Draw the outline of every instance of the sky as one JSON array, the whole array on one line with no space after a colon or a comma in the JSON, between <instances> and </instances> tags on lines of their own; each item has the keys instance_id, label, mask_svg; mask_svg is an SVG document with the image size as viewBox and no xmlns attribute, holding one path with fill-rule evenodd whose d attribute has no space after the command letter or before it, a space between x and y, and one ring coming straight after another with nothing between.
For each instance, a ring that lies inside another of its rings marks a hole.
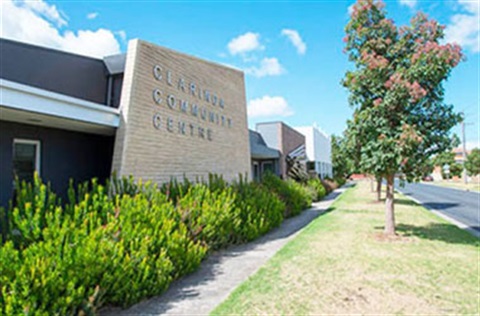
<instances>
[{"instance_id":1,"label":"sky","mask_svg":"<svg viewBox=\"0 0 480 316\"><path fill-rule=\"evenodd\" d=\"M26 42L99 58L126 51L129 40L138 38L188 54L243 70L245 79L249 127L254 128L256 122L281 120L292 126L317 125L328 134L341 134L353 112L348 103L348 93L339 82L351 66L342 50L344 33L353 1L259 1L255 2L239 1L196 2L178 1L46 1L2 0L0 37ZM454 105L457 111L464 111L466 115L466 135L468 148L479 147L480 54L480 0L443 0L433 1L411 0L385 0L388 16L399 25L405 25L418 10L446 25L446 42L455 42L461 45L466 58L452 73L445 85L445 102ZM460 125L452 131L460 136Z\"/></svg>"}]
</instances>

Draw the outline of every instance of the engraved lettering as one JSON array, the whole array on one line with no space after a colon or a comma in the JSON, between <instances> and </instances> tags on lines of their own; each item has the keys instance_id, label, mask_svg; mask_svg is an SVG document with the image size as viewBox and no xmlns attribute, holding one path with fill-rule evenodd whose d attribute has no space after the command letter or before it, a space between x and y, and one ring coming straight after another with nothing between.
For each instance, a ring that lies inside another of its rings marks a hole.
<instances>
[{"instance_id":1,"label":"engraved lettering","mask_svg":"<svg viewBox=\"0 0 480 316\"><path fill-rule=\"evenodd\" d=\"M160 81L162 80L162 72L163 68L158 65L155 65L153 69L154 78Z\"/></svg>"},{"instance_id":2,"label":"engraved lettering","mask_svg":"<svg viewBox=\"0 0 480 316\"><path fill-rule=\"evenodd\" d=\"M181 89L184 93L185 91L185 80L182 78L180 78L178 82L178 89Z\"/></svg>"},{"instance_id":3,"label":"engraved lettering","mask_svg":"<svg viewBox=\"0 0 480 316\"><path fill-rule=\"evenodd\" d=\"M186 113L188 110L188 101L184 100L181 100L180 103L180 107L182 112Z\"/></svg>"},{"instance_id":4,"label":"engraved lettering","mask_svg":"<svg viewBox=\"0 0 480 316\"><path fill-rule=\"evenodd\" d=\"M196 87L195 83L191 83L190 86L190 90L191 94L195 96L196 91Z\"/></svg>"},{"instance_id":5,"label":"engraved lettering","mask_svg":"<svg viewBox=\"0 0 480 316\"><path fill-rule=\"evenodd\" d=\"M173 132L173 119L169 117L167 120L167 129L169 132Z\"/></svg>"},{"instance_id":6,"label":"engraved lettering","mask_svg":"<svg viewBox=\"0 0 480 316\"><path fill-rule=\"evenodd\" d=\"M161 127L161 115L159 113L155 113L153 117L153 124L156 129L160 129Z\"/></svg>"},{"instance_id":7,"label":"engraved lettering","mask_svg":"<svg viewBox=\"0 0 480 316\"><path fill-rule=\"evenodd\" d=\"M206 102L210 102L210 92L208 90L204 90L204 98Z\"/></svg>"},{"instance_id":8,"label":"engraved lettering","mask_svg":"<svg viewBox=\"0 0 480 316\"><path fill-rule=\"evenodd\" d=\"M212 141L213 137L212 136L213 133L211 129L207 129L207 139L210 141Z\"/></svg>"},{"instance_id":9,"label":"engraved lettering","mask_svg":"<svg viewBox=\"0 0 480 316\"><path fill-rule=\"evenodd\" d=\"M168 95L167 99L167 103L170 108L173 109L175 108L176 100L174 96L172 95Z\"/></svg>"},{"instance_id":10,"label":"engraved lettering","mask_svg":"<svg viewBox=\"0 0 480 316\"><path fill-rule=\"evenodd\" d=\"M191 114L194 116L198 116L198 106L199 105L193 104L191 106Z\"/></svg>"},{"instance_id":11,"label":"engraved lettering","mask_svg":"<svg viewBox=\"0 0 480 316\"><path fill-rule=\"evenodd\" d=\"M186 126L185 122L179 121L178 124L179 133L183 134L184 136L186 132L185 130Z\"/></svg>"},{"instance_id":12,"label":"engraved lettering","mask_svg":"<svg viewBox=\"0 0 480 316\"><path fill-rule=\"evenodd\" d=\"M155 102L156 103L160 105L161 104L163 100L162 97L163 93L158 89L154 89L153 92L153 98Z\"/></svg>"}]
</instances>

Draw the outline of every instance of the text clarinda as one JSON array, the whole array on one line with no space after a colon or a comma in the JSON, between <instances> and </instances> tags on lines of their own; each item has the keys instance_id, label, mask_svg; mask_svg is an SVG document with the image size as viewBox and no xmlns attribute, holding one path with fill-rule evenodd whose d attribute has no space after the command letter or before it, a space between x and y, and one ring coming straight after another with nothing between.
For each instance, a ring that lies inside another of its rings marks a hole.
<instances>
[{"instance_id":1,"label":"text clarinda","mask_svg":"<svg viewBox=\"0 0 480 316\"><path fill-rule=\"evenodd\" d=\"M179 92L185 93L188 98L179 98L172 93L165 95L161 88L155 88L152 95L154 103L158 106L166 105L169 109L178 111L197 118L202 121L208 124L214 124L219 126L231 128L232 124L231 118L227 117L222 113L225 106L224 100L216 94L206 89L202 89L194 82L186 82L183 77L174 78L171 71L165 70L159 65L154 65L153 70L153 76L157 81L165 83L170 86L176 86ZM159 113L155 113L153 117L153 126L157 129L164 129L171 133L176 132L183 135L197 136L207 140L213 140L213 132L211 128L201 126L197 124L189 123L180 120L176 122L170 117L164 117ZM209 105L208 107L200 105L200 101Z\"/></svg>"}]
</instances>

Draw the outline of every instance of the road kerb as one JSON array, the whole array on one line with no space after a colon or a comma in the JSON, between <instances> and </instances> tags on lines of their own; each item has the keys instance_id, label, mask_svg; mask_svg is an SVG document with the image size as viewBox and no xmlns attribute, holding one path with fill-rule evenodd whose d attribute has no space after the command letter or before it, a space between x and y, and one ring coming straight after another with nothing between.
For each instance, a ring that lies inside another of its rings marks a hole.
<instances>
[{"instance_id":1,"label":"road kerb","mask_svg":"<svg viewBox=\"0 0 480 316\"><path fill-rule=\"evenodd\" d=\"M464 224L442 213L437 210L432 208L425 205L415 198L405 194L401 191L397 189L396 188L397 191L413 201L419 205L420 205L431 211L434 214L438 216L464 230L465 230L471 234L478 238L480 238L480 231L475 230Z\"/></svg>"}]
</instances>

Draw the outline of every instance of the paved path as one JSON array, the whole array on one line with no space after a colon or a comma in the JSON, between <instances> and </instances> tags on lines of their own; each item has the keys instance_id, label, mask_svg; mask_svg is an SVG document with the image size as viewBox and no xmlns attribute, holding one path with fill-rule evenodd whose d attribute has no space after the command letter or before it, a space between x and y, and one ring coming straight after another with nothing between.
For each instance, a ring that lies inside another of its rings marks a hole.
<instances>
[{"instance_id":1,"label":"paved path","mask_svg":"<svg viewBox=\"0 0 480 316\"><path fill-rule=\"evenodd\" d=\"M406 183L404 188L400 187L396 182L396 188L402 193L415 199L426 207L454 220L459 227L466 228L475 235L480 236L480 193L472 192L449 188L419 183Z\"/></svg>"},{"instance_id":2,"label":"paved path","mask_svg":"<svg viewBox=\"0 0 480 316\"><path fill-rule=\"evenodd\" d=\"M260 238L250 243L229 248L209 255L207 259L202 263L200 269L192 274L174 282L164 294L150 299L133 306L126 310L114 309L104 310L101 315L207 315L217 306L228 297L230 293L263 265L283 246L297 235L299 231L314 219L326 211L337 197L346 189L344 187L334 191L323 200L314 204L312 208L305 211L297 216L284 221L282 225Z\"/></svg>"}]
</instances>

